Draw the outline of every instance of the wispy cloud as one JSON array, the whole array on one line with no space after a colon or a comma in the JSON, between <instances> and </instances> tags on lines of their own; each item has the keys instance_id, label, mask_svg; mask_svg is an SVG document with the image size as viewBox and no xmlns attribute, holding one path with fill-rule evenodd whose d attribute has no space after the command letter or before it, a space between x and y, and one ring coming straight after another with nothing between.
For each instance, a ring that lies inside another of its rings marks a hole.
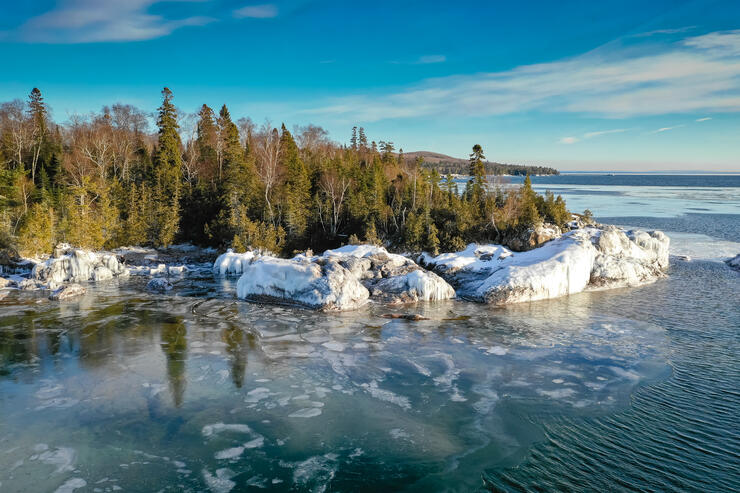
<instances>
[{"instance_id":1,"label":"wispy cloud","mask_svg":"<svg viewBox=\"0 0 740 493\"><path fill-rule=\"evenodd\" d=\"M147 10L159 0L60 0L55 9L30 19L13 33L21 40L29 42L68 43L76 43L118 41L134 41L151 39L165 36L180 28L187 26L202 26L216 19L200 16L193 16L176 19L168 19L160 15L150 14ZM173 0L183 2L189 0Z\"/></svg>"},{"instance_id":2,"label":"wispy cloud","mask_svg":"<svg viewBox=\"0 0 740 493\"><path fill-rule=\"evenodd\" d=\"M740 112L740 30L692 37L666 46L662 52L655 53L654 47L636 55L634 46L629 51L593 52L567 60L518 67L507 71L453 76L431 79L402 91L372 98L360 95L332 99L322 106L304 111L306 113L356 121L376 121L384 119L454 114L463 115L501 115L524 111L563 112L614 118L696 112Z\"/></svg>"},{"instance_id":3,"label":"wispy cloud","mask_svg":"<svg viewBox=\"0 0 740 493\"><path fill-rule=\"evenodd\" d=\"M570 136L568 137L564 137L559 140L559 143L568 145L573 144L581 140L576 137Z\"/></svg>"},{"instance_id":4,"label":"wispy cloud","mask_svg":"<svg viewBox=\"0 0 740 493\"><path fill-rule=\"evenodd\" d=\"M685 26L678 28L658 29L654 30L633 35L632 37L647 37L659 35L667 35L684 33L696 28L696 26Z\"/></svg>"},{"instance_id":5,"label":"wispy cloud","mask_svg":"<svg viewBox=\"0 0 740 493\"><path fill-rule=\"evenodd\" d=\"M713 119L710 117L703 117L705 118L701 118L694 120L697 122L703 122L708 121Z\"/></svg>"},{"instance_id":6,"label":"wispy cloud","mask_svg":"<svg viewBox=\"0 0 740 493\"><path fill-rule=\"evenodd\" d=\"M681 124L682 125L678 125L667 127L663 127L648 133L650 134L654 134L661 133L679 128L685 127L685 125Z\"/></svg>"},{"instance_id":7,"label":"wispy cloud","mask_svg":"<svg viewBox=\"0 0 740 493\"><path fill-rule=\"evenodd\" d=\"M586 140L606 135L626 132L628 129L619 128L621 129L614 129L601 131L597 131L589 132L585 133L579 137L572 136L566 137L561 138L558 142L562 144L573 144L582 140Z\"/></svg>"},{"instance_id":8,"label":"wispy cloud","mask_svg":"<svg viewBox=\"0 0 740 493\"><path fill-rule=\"evenodd\" d=\"M278 13L278 9L276 5L272 4L262 4L260 5L253 5L247 6L234 10L233 14L235 18L260 18L260 19L277 17Z\"/></svg>"},{"instance_id":9,"label":"wispy cloud","mask_svg":"<svg viewBox=\"0 0 740 493\"><path fill-rule=\"evenodd\" d=\"M446 55L425 55L427 56L422 56L415 62L418 64L429 64L442 63L446 61Z\"/></svg>"},{"instance_id":10,"label":"wispy cloud","mask_svg":"<svg viewBox=\"0 0 740 493\"><path fill-rule=\"evenodd\" d=\"M622 133L627 131L627 129L619 128L621 129L616 129L601 131L589 132L584 134L583 137L586 139L597 137L604 135L619 133Z\"/></svg>"}]
</instances>

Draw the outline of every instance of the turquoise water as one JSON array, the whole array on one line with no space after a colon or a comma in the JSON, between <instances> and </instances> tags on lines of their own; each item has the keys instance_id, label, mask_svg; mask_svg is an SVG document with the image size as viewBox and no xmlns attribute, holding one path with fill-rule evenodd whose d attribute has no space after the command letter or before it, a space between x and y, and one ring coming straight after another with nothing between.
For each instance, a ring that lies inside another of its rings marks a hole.
<instances>
[{"instance_id":1,"label":"turquoise water","mask_svg":"<svg viewBox=\"0 0 740 493\"><path fill-rule=\"evenodd\" d=\"M739 274L720 262L718 251L740 251L740 215L696 214L653 217L642 215L616 215L614 222L646 226L669 221L681 231L672 248L677 253L691 252L692 261L673 260L668 278L640 288L583 293L565 298L499 308L454 301L402 308L430 319L416 322L382 318L390 309L375 304L353 313L323 314L235 301L235 280L220 281L201 274L176 280L170 296L151 295L144 290L145 281L135 278L91 286L84 298L60 303L29 293L12 292L0 302L0 491L351 491L730 491L740 489L740 357ZM610 185L597 184L594 197Z\"/></svg>"}]
</instances>

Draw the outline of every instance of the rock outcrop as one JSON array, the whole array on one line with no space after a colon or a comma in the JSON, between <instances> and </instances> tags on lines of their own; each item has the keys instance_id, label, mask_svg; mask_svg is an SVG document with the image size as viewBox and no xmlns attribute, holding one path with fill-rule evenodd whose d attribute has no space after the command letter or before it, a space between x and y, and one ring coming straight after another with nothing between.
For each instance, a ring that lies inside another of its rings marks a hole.
<instances>
[{"instance_id":1,"label":"rock outcrop","mask_svg":"<svg viewBox=\"0 0 740 493\"><path fill-rule=\"evenodd\" d=\"M422 255L419 262L440 274L456 288L459 296L472 300L495 304L503 304L539 300L572 294L588 289L633 286L653 281L661 277L668 266L668 237L661 232L622 231L615 227L576 229L533 250L516 253L498 245L469 245L463 252L445 254L435 257Z\"/></svg>"},{"instance_id":2,"label":"rock outcrop","mask_svg":"<svg viewBox=\"0 0 740 493\"><path fill-rule=\"evenodd\" d=\"M738 270L740 270L740 254L731 259L729 259L725 262L732 268Z\"/></svg>"},{"instance_id":3,"label":"rock outcrop","mask_svg":"<svg viewBox=\"0 0 740 493\"><path fill-rule=\"evenodd\" d=\"M80 296L86 294L86 289L78 284L72 284L63 286L53 291L49 298L52 300L64 300Z\"/></svg>"},{"instance_id":4,"label":"rock outcrop","mask_svg":"<svg viewBox=\"0 0 740 493\"><path fill-rule=\"evenodd\" d=\"M368 289L372 296L380 301L391 303L411 303L421 301L433 301L454 298L456 294L454 289L446 281L436 274L425 270L412 260L401 255L389 253L385 248L369 245L349 245L333 250L327 250L321 257L336 260L353 274Z\"/></svg>"},{"instance_id":5,"label":"rock outcrop","mask_svg":"<svg viewBox=\"0 0 740 493\"><path fill-rule=\"evenodd\" d=\"M130 273L127 268L118 261L116 255L109 253L98 253L74 248L62 243L55 248L53 256L46 261L38 264L33 268L32 276L35 280L45 284L53 290L65 283L75 283L87 281L103 281L119 276L126 276Z\"/></svg>"},{"instance_id":6,"label":"rock outcrop","mask_svg":"<svg viewBox=\"0 0 740 493\"><path fill-rule=\"evenodd\" d=\"M561 229L557 226L549 223L544 223L525 229L514 231L507 235L502 239L502 244L514 251L522 252L530 250L541 246L547 242L560 237L562 233Z\"/></svg>"},{"instance_id":7,"label":"rock outcrop","mask_svg":"<svg viewBox=\"0 0 740 493\"><path fill-rule=\"evenodd\" d=\"M218 257L214 265L214 273L221 275L241 272L242 276L237 285L237 296L246 300L290 304L321 310L345 310L354 309L366 303L369 297L387 303L408 303L455 298L455 291L447 282L435 273L426 271L412 260L400 255L390 253L383 248L371 245L354 245L326 251L322 256L301 254L289 260L280 259L269 255L226 253Z\"/></svg>"},{"instance_id":8,"label":"rock outcrop","mask_svg":"<svg viewBox=\"0 0 740 493\"><path fill-rule=\"evenodd\" d=\"M327 311L337 311L355 309L365 304L369 297L369 292L351 272L332 259L317 259L299 258L287 260L268 256L263 256L244 266L243 273L237 284L237 297L250 301L280 303Z\"/></svg>"}]
</instances>

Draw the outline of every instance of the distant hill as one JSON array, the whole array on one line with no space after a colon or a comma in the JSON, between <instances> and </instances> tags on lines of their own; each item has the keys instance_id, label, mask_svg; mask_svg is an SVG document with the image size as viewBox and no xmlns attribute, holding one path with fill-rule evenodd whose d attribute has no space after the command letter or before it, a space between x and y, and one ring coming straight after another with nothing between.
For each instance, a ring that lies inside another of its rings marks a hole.
<instances>
[{"instance_id":1,"label":"distant hill","mask_svg":"<svg viewBox=\"0 0 740 493\"><path fill-rule=\"evenodd\" d=\"M468 159L458 158L439 153L427 151L404 152L404 160L413 160L420 156L424 161L423 166L429 168L434 168L441 174L468 174L468 169L469 163ZM512 164L491 162L487 161L485 165L487 173L493 175L525 175L528 173L534 175L556 175L560 172L553 168L541 166L531 166Z\"/></svg>"}]
</instances>

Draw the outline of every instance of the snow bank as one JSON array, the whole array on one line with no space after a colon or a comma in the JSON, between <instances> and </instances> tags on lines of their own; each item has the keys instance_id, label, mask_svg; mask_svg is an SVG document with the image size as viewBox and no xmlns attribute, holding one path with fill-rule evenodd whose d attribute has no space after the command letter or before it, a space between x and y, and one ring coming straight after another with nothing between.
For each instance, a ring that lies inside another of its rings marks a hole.
<instances>
[{"instance_id":1,"label":"snow bank","mask_svg":"<svg viewBox=\"0 0 740 493\"><path fill-rule=\"evenodd\" d=\"M669 238L662 232L623 231L612 226L601 229L589 228L574 230L531 251L514 253L498 245L470 245L461 252L444 254L434 257L425 254L419 259L422 263L447 279L462 297L489 303L500 304L538 300L562 296L593 288L632 286L650 282L664 275L663 271L668 267Z\"/></svg>"},{"instance_id":2,"label":"snow bank","mask_svg":"<svg viewBox=\"0 0 740 493\"><path fill-rule=\"evenodd\" d=\"M263 256L243 266L243 274L237 284L237 297L248 300L275 302L293 304L319 310L345 310L357 308L368 301L369 291L346 269L334 261L287 260L268 256Z\"/></svg>"},{"instance_id":3,"label":"snow bank","mask_svg":"<svg viewBox=\"0 0 740 493\"><path fill-rule=\"evenodd\" d=\"M230 248L227 252L218 256L213 265L213 270L214 274L222 276L235 275L241 275L245 270L245 269L256 257L255 252L236 253Z\"/></svg>"},{"instance_id":4,"label":"snow bank","mask_svg":"<svg viewBox=\"0 0 740 493\"><path fill-rule=\"evenodd\" d=\"M39 263L33 268L32 275L34 279L46 284L49 288L54 289L64 283L75 283L87 281L101 281L110 279L117 276L125 276L129 274L129 270L119 262L115 254L105 253L100 253L79 249L74 249L66 245L59 245L55 250L54 256L46 261Z\"/></svg>"}]
</instances>

